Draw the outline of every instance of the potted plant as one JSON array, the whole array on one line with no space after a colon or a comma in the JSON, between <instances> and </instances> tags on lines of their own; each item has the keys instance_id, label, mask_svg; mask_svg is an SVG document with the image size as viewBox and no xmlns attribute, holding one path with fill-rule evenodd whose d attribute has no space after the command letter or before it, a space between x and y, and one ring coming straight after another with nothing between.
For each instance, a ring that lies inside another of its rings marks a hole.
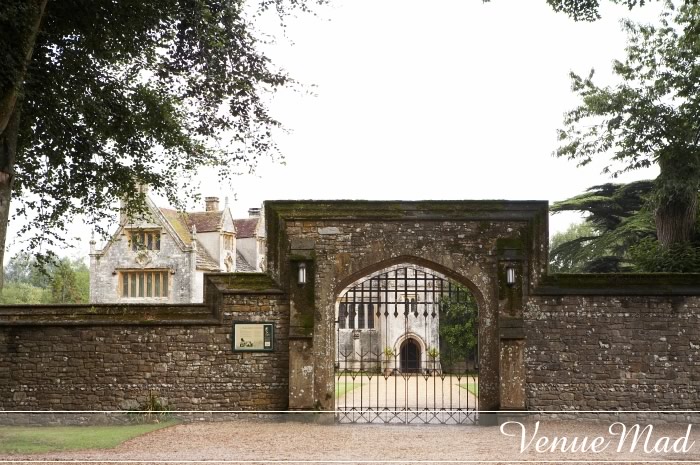
<instances>
[{"instance_id":1,"label":"potted plant","mask_svg":"<svg viewBox=\"0 0 700 465\"><path fill-rule=\"evenodd\" d=\"M440 354L436 347L432 347L427 350L427 354L431 361L433 373L434 372L436 371L436 361Z\"/></svg>"},{"instance_id":2,"label":"potted plant","mask_svg":"<svg viewBox=\"0 0 700 465\"><path fill-rule=\"evenodd\" d=\"M393 371L391 365L391 363L396 355L396 353L393 348L388 346L384 348L385 366L384 371L384 375L387 376L391 375Z\"/></svg>"}]
</instances>

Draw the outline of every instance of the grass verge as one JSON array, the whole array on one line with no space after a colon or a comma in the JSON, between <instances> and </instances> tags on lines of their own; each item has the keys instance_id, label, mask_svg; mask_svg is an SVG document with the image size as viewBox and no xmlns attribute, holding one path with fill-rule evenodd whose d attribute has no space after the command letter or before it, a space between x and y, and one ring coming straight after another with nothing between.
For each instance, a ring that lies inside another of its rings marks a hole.
<instances>
[{"instance_id":1,"label":"grass verge","mask_svg":"<svg viewBox=\"0 0 700 465\"><path fill-rule=\"evenodd\" d=\"M177 424L176 420L152 424L121 425L111 426L32 426L28 427L10 426L0 426L0 454L15 453L21 454L91 449L106 449L113 448L125 441L133 438L159 429Z\"/></svg>"},{"instance_id":2,"label":"grass verge","mask_svg":"<svg viewBox=\"0 0 700 465\"><path fill-rule=\"evenodd\" d=\"M364 383L354 383L350 382L346 383L342 382L337 382L335 388L336 398L341 396L357 388Z\"/></svg>"},{"instance_id":3,"label":"grass verge","mask_svg":"<svg viewBox=\"0 0 700 465\"><path fill-rule=\"evenodd\" d=\"M478 383L473 383L469 382L471 383L465 383L459 384L459 387L467 390L472 394L478 397Z\"/></svg>"}]
</instances>

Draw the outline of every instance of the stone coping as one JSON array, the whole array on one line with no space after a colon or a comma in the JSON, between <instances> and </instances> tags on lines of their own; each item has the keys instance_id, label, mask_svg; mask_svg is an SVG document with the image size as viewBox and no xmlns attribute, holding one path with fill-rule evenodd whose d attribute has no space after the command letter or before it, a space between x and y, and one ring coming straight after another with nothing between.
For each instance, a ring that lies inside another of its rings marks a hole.
<instances>
[{"instance_id":1,"label":"stone coping","mask_svg":"<svg viewBox=\"0 0 700 465\"><path fill-rule=\"evenodd\" d=\"M218 320L213 317L210 307L203 304L123 304L119 304L25 305L0 306L0 326L65 325L202 325L218 324Z\"/></svg>"},{"instance_id":2,"label":"stone coping","mask_svg":"<svg viewBox=\"0 0 700 465\"><path fill-rule=\"evenodd\" d=\"M284 294L279 285L269 274L260 272L246 272L242 273L207 273L205 276L206 283L214 286L221 294Z\"/></svg>"},{"instance_id":3,"label":"stone coping","mask_svg":"<svg viewBox=\"0 0 700 465\"><path fill-rule=\"evenodd\" d=\"M531 295L574 296L580 295L641 296L689 296L700 295L700 274L696 273L579 273L575 274L562 273L543 276L540 284L532 290Z\"/></svg>"}]
</instances>

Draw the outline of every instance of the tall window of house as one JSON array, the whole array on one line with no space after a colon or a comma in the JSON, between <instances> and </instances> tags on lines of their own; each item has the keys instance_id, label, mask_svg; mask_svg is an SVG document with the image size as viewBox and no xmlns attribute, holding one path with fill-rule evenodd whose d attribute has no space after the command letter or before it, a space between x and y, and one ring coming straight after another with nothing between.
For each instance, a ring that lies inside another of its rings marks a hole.
<instances>
[{"instance_id":1,"label":"tall window of house","mask_svg":"<svg viewBox=\"0 0 700 465\"><path fill-rule=\"evenodd\" d=\"M144 250L160 250L160 231L154 230L135 230L130 233L130 244L133 251Z\"/></svg>"},{"instance_id":2,"label":"tall window of house","mask_svg":"<svg viewBox=\"0 0 700 465\"><path fill-rule=\"evenodd\" d=\"M350 304L349 317L349 329L355 329L355 319L356 313L354 304Z\"/></svg>"},{"instance_id":3,"label":"tall window of house","mask_svg":"<svg viewBox=\"0 0 700 465\"><path fill-rule=\"evenodd\" d=\"M347 320L347 304L343 303L342 302L339 306L339 314L338 318L339 328L341 329L345 329Z\"/></svg>"},{"instance_id":4,"label":"tall window of house","mask_svg":"<svg viewBox=\"0 0 700 465\"><path fill-rule=\"evenodd\" d=\"M120 280L121 294L122 298L161 298L168 297L169 279L169 272L166 270L141 270L139 271L126 271L120 272Z\"/></svg>"},{"instance_id":5,"label":"tall window of house","mask_svg":"<svg viewBox=\"0 0 700 465\"><path fill-rule=\"evenodd\" d=\"M357 304L342 302L339 304L338 317L338 324L339 329L375 329L375 312L379 307L372 303L366 304L363 303Z\"/></svg>"},{"instance_id":6,"label":"tall window of house","mask_svg":"<svg viewBox=\"0 0 700 465\"><path fill-rule=\"evenodd\" d=\"M223 246L224 250L234 250L234 236L231 234L224 234L223 239Z\"/></svg>"},{"instance_id":7,"label":"tall window of house","mask_svg":"<svg viewBox=\"0 0 700 465\"><path fill-rule=\"evenodd\" d=\"M365 327L365 305L363 304L359 304L358 307L358 323L357 328L360 329L364 329Z\"/></svg>"}]
</instances>

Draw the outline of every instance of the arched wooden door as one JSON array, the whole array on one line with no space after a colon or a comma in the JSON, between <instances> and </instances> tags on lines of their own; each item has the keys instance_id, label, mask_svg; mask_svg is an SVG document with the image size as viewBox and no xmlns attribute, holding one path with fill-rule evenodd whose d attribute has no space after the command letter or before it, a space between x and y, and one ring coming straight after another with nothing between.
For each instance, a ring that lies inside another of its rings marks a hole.
<instances>
[{"instance_id":1,"label":"arched wooden door","mask_svg":"<svg viewBox=\"0 0 700 465\"><path fill-rule=\"evenodd\" d=\"M420 371L421 350L419 344L413 339L407 339L402 344L400 352L400 361L401 371L405 373L416 373Z\"/></svg>"}]
</instances>

